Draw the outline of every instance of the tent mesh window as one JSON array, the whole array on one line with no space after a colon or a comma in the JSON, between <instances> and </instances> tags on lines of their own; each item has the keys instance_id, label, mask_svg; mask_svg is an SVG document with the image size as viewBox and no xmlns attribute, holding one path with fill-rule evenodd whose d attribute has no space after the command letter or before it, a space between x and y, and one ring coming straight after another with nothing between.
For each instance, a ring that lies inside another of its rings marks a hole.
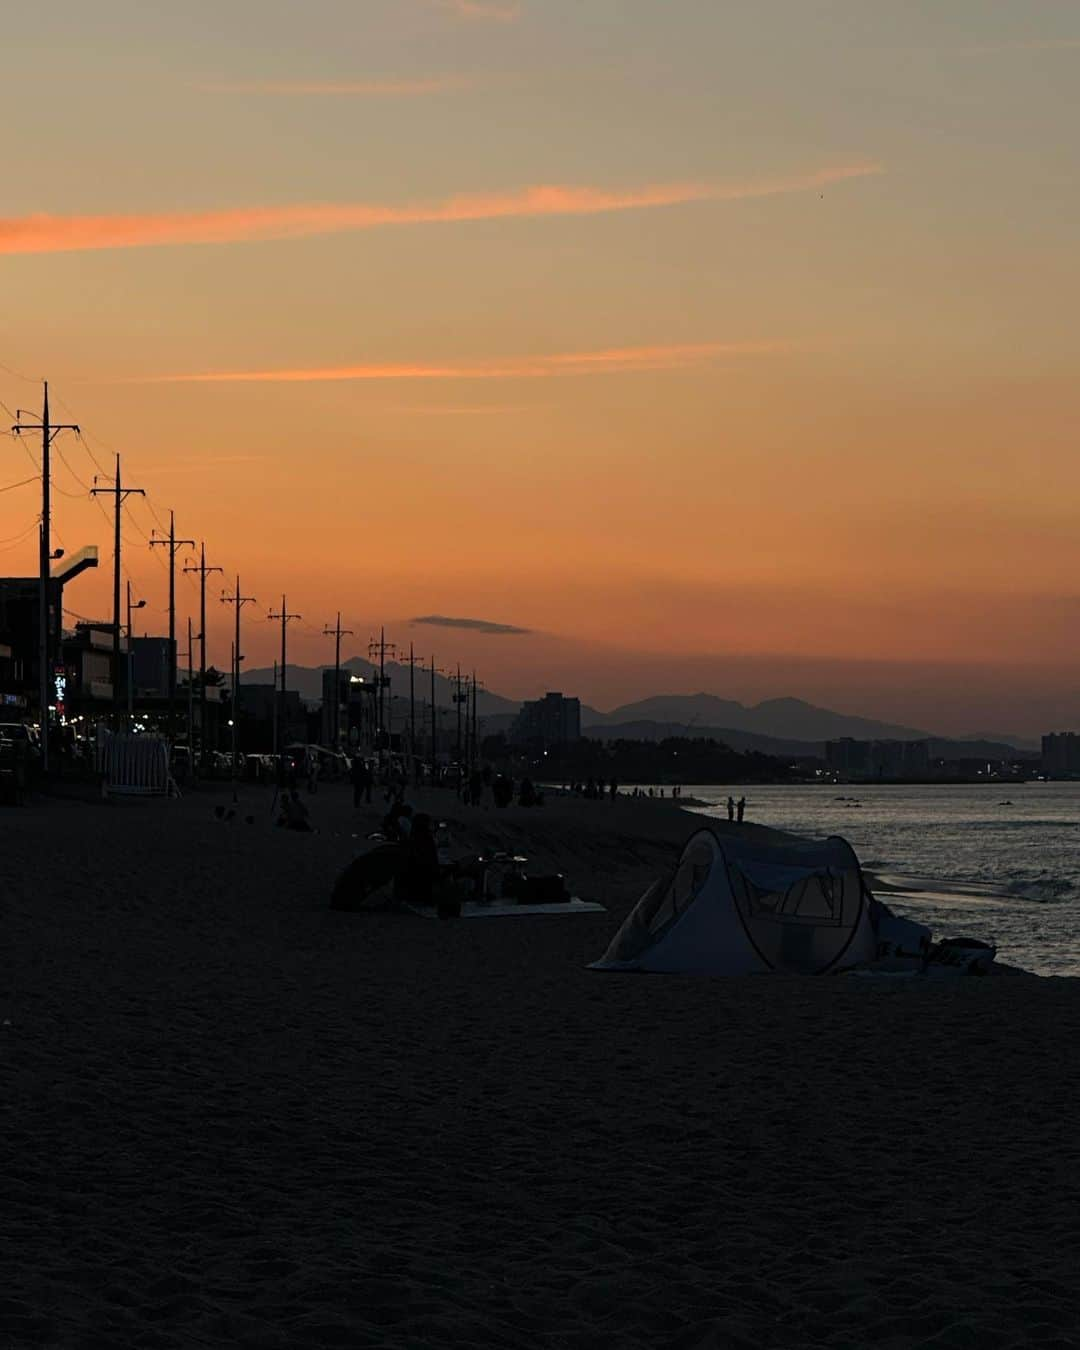
<instances>
[{"instance_id":1,"label":"tent mesh window","mask_svg":"<svg viewBox=\"0 0 1080 1350\"><path fill-rule=\"evenodd\" d=\"M683 857L670 884L649 923L650 934L654 939L681 916L689 907L700 893L707 881L715 859L714 851L706 844L702 844Z\"/></svg>"},{"instance_id":2,"label":"tent mesh window","mask_svg":"<svg viewBox=\"0 0 1080 1350\"><path fill-rule=\"evenodd\" d=\"M716 858L715 851L704 842L683 857L670 882L657 881L642 897L606 955L606 959L614 961L631 961L651 945L684 914L705 886Z\"/></svg>"},{"instance_id":3,"label":"tent mesh window","mask_svg":"<svg viewBox=\"0 0 1080 1350\"><path fill-rule=\"evenodd\" d=\"M800 879L782 891L767 889L756 884L734 865L730 870L737 903L745 915L752 920L783 924L841 928L845 925L847 874L830 869Z\"/></svg>"}]
</instances>

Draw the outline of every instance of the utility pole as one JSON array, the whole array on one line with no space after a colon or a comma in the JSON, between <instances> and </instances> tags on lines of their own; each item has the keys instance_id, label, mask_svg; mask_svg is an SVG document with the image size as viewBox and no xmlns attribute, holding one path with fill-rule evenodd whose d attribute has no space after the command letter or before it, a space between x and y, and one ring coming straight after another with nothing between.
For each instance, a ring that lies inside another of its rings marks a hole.
<instances>
[{"instance_id":1,"label":"utility pole","mask_svg":"<svg viewBox=\"0 0 1080 1350\"><path fill-rule=\"evenodd\" d=\"M175 626L175 561L177 549L186 546L195 547L195 540L177 539L175 533L174 511L170 510L169 533L167 537L155 537L157 532L153 531L148 547L164 546L169 548L169 659L168 682L168 727L170 738L174 735L176 681L176 670L177 660Z\"/></svg>"},{"instance_id":2,"label":"utility pole","mask_svg":"<svg viewBox=\"0 0 1080 1350\"><path fill-rule=\"evenodd\" d=\"M272 753L275 759L278 755L278 702L276 694L278 679L278 662L275 660L273 664L273 683L275 691L275 696L273 702L272 731Z\"/></svg>"},{"instance_id":3,"label":"utility pole","mask_svg":"<svg viewBox=\"0 0 1080 1350\"><path fill-rule=\"evenodd\" d=\"M415 762L416 754L415 689L415 670L417 662L421 659L414 654L414 644L410 642L408 662L410 671L410 712L409 716L410 736L410 756ZM415 764L413 764L412 769L415 777Z\"/></svg>"},{"instance_id":4,"label":"utility pole","mask_svg":"<svg viewBox=\"0 0 1080 1350\"><path fill-rule=\"evenodd\" d=\"M457 730L456 750L458 774L457 791L460 796L462 784L462 763L463 753L462 730L462 705L465 704L467 713L468 694L462 692L462 678L459 661L455 681L455 691L453 698L456 710Z\"/></svg>"},{"instance_id":5,"label":"utility pole","mask_svg":"<svg viewBox=\"0 0 1080 1350\"><path fill-rule=\"evenodd\" d=\"M477 709L477 679L475 669L472 674L472 736L471 741L470 764L474 769L478 764L478 732Z\"/></svg>"},{"instance_id":6,"label":"utility pole","mask_svg":"<svg viewBox=\"0 0 1080 1350\"><path fill-rule=\"evenodd\" d=\"M116 454L115 482L113 488L99 488L95 485L91 490L91 495L112 495L114 499L114 567L113 588L114 610L113 639L113 712L118 718L120 707L120 604L121 540L121 507L129 495L145 495L145 490L121 486L120 454Z\"/></svg>"},{"instance_id":7,"label":"utility pole","mask_svg":"<svg viewBox=\"0 0 1080 1350\"><path fill-rule=\"evenodd\" d=\"M200 577L200 719L200 766L205 768L206 745L206 580L208 573L224 571L219 567L208 567L205 561L205 541L200 547L200 562L198 566L185 564L184 573L199 573Z\"/></svg>"},{"instance_id":8,"label":"utility pole","mask_svg":"<svg viewBox=\"0 0 1080 1350\"><path fill-rule=\"evenodd\" d=\"M385 674L385 660L388 651L391 655L396 655L396 649L393 643L388 644L385 639L385 627L380 629L380 638L377 643L373 638L369 643L369 659L378 656L379 673L376 678L378 707L377 714L378 725L377 730L377 738L381 743L381 737L385 728L384 711L384 690L390 687L391 680Z\"/></svg>"},{"instance_id":9,"label":"utility pole","mask_svg":"<svg viewBox=\"0 0 1080 1350\"><path fill-rule=\"evenodd\" d=\"M430 673L431 679L431 764L432 786L437 786L437 717L436 694L436 679L437 669L434 654L431 659Z\"/></svg>"},{"instance_id":10,"label":"utility pole","mask_svg":"<svg viewBox=\"0 0 1080 1350\"><path fill-rule=\"evenodd\" d=\"M237 574L234 594L222 593L221 602L235 605L235 628L232 657L233 705L232 770L235 791L235 784L238 777L238 763L240 700L239 686L240 680L240 664L243 659L240 647L240 622L242 609L245 604L256 603L255 597L244 596L241 591L239 576Z\"/></svg>"},{"instance_id":11,"label":"utility pole","mask_svg":"<svg viewBox=\"0 0 1080 1350\"><path fill-rule=\"evenodd\" d=\"M193 640L191 620L189 616L187 621L188 639L188 711L187 715L188 731L187 743L191 770L194 771L194 746L193 737L194 715L193 662Z\"/></svg>"},{"instance_id":12,"label":"utility pole","mask_svg":"<svg viewBox=\"0 0 1080 1350\"><path fill-rule=\"evenodd\" d=\"M323 635L335 637L335 655L334 670L333 719L332 724L334 749L340 752L341 747L340 726L340 710L341 706L340 691L340 661L341 639L344 635L354 635L353 630L344 630L341 626L341 615L339 610L334 629L324 628Z\"/></svg>"},{"instance_id":13,"label":"utility pole","mask_svg":"<svg viewBox=\"0 0 1080 1350\"><path fill-rule=\"evenodd\" d=\"M131 584L129 579L126 584L127 620L127 642L128 646L127 659L127 707L129 723L129 728L133 718L134 672L133 668L134 660L133 648ZM147 604L144 598L135 603L134 608L143 608Z\"/></svg>"},{"instance_id":14,"label":"utility pole","mask_svg":"<svg viewBox=\"0 0 1080 1350\"><path fill-rule=\"evenodd\" d=\"M78 424L54 424L50 422L48 384L47 380L43 384L43 409L40 423L23 422L23 417L31 415L16 408L16 423L12 428L13 435L21 436L25 432L40 431L42 436L41 464L42 502L41 524L39 534L39 685L42 770L47 772L49 767L49 689L52 651L50 621L51 559L51 486L50 453L52 441L60 431L69 430L81 435Z\"/></svg>"},{"instance_id":15,"label":"utility pole","mask_svg":"<svg viewBox=\"0 0 1080 1350\"><path fill-rule=\"evenodd\" d=\"M284 746L287 735L286 655L286 637L288 621L302 619L300 614L292 614L287 611L286 598L283 593L280 613L276 614L272 612L267 615L269 621L280 621L281 625L280 693L280 748L282 756L284 755Z\"/></svg>"}]
</instances>

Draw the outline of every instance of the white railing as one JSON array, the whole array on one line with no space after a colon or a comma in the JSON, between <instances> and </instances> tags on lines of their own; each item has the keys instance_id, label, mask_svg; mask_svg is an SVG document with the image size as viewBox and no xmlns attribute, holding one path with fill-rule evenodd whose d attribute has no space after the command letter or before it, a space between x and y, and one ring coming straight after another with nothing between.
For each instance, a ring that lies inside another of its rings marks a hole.
<instances>
[{"instance_id":1,"label":"white railing","mask_svg":"<svg viewBox=\"0 0 1080 1350\"><path fill-rule=\"evenodd\" d=\"M179 794L169 770L169 743L165 738L153 735L138 735L127 733L112 733L101 727L97 747L97 768L102 777L104 794L110 795L165 796Z\"/></svg>"}]
</instances>

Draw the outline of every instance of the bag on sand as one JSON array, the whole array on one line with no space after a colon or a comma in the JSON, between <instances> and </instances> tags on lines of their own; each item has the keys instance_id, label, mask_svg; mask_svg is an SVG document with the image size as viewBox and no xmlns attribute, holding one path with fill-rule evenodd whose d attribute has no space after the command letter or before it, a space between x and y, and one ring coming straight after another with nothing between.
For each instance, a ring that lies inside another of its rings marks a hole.
<instances>
[{"instance_id":1,"label":"bag on sand","mask_svg":"<svg viewBox=\"0 0 1080 1350\"><path fill-rule=\"evenodd\" d=\"M394 880L398 872L401 850L397 844L381 844L353 860L339 875L334 884L330 902L332 909L354 912L366 907L373 907L371 901L375 895Z\"/></svg>"},{"instance_id":2,"label":"bag on sand","mask_svg":"<svg viewBox=\"0 0 1080 1350\"><path fill-rule=\"evenodd\" d=\"M933 974L942 969L965 975L983 976L989 974L996 954L996 946L974 939L944 939L931 950L927 974Z\"/></svg>"}]
</instances>

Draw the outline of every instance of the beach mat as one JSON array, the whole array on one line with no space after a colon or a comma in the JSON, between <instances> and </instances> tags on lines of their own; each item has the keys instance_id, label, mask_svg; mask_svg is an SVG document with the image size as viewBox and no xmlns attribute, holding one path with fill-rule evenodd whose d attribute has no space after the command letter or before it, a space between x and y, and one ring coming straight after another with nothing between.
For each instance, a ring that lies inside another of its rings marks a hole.
<instances>
[{"instance_id":1,"label":"beach mat","mask_svg":"<svg viewBox=\"0 0 1080 1350\"><path fill-rule=\"evenodd\" d=\"M500 902L485 904L470 901L462 904L459 917L465 919L477 918L516 917L539 915L568 915L606 912L606 908L598 903L585 901L575 897L565 902L530 904L519 904ZM428 919L438 919L437 908L407 904L407 908L419 916Z\"/></svg>"}]
</instances>

